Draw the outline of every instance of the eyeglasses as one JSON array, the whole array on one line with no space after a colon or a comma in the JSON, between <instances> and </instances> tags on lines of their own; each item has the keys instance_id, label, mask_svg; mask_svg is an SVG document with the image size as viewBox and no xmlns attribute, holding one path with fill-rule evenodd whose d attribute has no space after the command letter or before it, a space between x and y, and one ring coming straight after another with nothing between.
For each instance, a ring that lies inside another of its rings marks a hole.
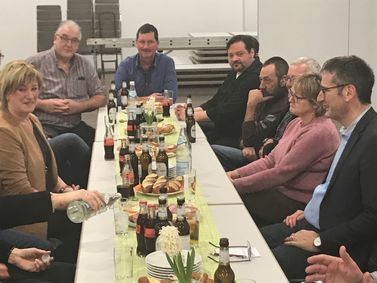
<instances>
[{"instance_id":1,"label":"eyeglasses","mask_svg":"<svg viewBox=\"0 0 377 283\"><path fill-rule=\"evenodd\" d=\"M351 83L347 83L343 84L337 85L330 87L325 87L321 86L321 92L324 94L332 89L343 87L344 87L350 84Z\"/></svg>"},{"instance_id":2,"label":"eyeglasses","mask_svg":"<svg viewBox=\"0 0 377 283\"><path fill-rule=\"evenodd\" d=\"M80 42L81 41L77 38L68 38L68 37L64 35L56 34L56 36L58 36L63 43L66 44L71 43L73 45L78 45Z\"/></svg>"},{"instance_id":3,"label":"eyeglasses","mask_svg":"<svg viewBox=\"0 0 377 283\"><path fill-rule=\"evenodd\" d=\"M294 97L292 98L296 101L304 100L308 99L308 98L300 96L298 96L293 92L292 88L289 88L288 91L289 96Z\"/></svg>"}]
</instances>

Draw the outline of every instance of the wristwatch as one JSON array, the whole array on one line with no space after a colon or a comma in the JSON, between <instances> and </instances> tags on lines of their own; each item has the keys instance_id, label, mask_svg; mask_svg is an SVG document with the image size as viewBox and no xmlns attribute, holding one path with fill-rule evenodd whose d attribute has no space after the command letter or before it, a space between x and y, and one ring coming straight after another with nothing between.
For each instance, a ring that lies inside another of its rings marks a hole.
<instances>
[{"instance_id":1,"label":"wristwatch","mask_svg":"<svg viewBox=\"0 0 377 283\"><path fill-rule=\"evenodd\" d=\"M321 246L321 240L319 236L314 239L313 243L316 248L320 248Z\"/></svg>"}]
</instances>

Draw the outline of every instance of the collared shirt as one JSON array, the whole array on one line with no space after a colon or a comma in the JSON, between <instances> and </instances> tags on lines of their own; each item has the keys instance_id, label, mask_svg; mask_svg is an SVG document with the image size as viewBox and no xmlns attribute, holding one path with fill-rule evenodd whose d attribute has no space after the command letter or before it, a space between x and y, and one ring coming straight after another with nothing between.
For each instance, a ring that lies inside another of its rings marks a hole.
<instances>
[{"instance_id":1,"label":"collared shirt","mask_svg":"<svg viewBox=\"0 0 377 283\"><path fill-rule=\"evenodd\" d=\"M337 151L333 160L327 176L325 182L317 186L314 191L313 195L311 199L307 205L304 212L305 218L308 222L320 230L319 219L320 206L328 187L337 164L351 135L357 124L364 115L369 109L369 107L364 111L350 124L348 128L343 127L340 129L341 137L341 141Z\"/></svg>"},{"instance_id":2,"label":"collared shirt","mask_svg":"<svg viewBox=\"0 0 377 283\"><path fill-rule=\"evenodd\" d=\"M100 80L94 67L87 59L77 53L72 57L70 69L68 74L58 67L58 62L55 53L54 48L41 52L27 59L27 61L34 65L43 75L43 85L38 99L47 99L56 98L63 99L86 100L95 95L104 95L104 90ZM43 125L52 125L64 129L72 128L78 125L81 120L81 113L66 115L58 113L46 113L36 108L35 113Z\"/></svg>"},{"instance_id":3,"label":"collared shirt","mask_svg":"<svg viewBox=\"0 0 377 283\"><path fill-rule=\"evenodd\" d=\"M173 59L164 54L156 53L154 61L151 67L146 71L143 70L139 61L139 55L130 56L121 62L117 70L114 78L117 90L121 89L122 81L126 81L128 87L130 81L135 81L136 92L138 96L147 96L153 93L162 93L165 89L174 91L174 101L176 100L178 87L177 86L177 82L175 66Z\"/></svg>"}]
</instances>

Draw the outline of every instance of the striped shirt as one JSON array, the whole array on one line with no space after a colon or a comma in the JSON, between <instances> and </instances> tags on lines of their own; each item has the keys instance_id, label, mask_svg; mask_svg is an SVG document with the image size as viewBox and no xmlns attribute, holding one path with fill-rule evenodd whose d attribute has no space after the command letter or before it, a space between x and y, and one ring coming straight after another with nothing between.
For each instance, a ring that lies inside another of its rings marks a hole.
<instances>
[{"instance_id":1,"label":"striped shirt","mask_svg":"<svg viewBox=\"0 0 377 283\"><path fill-rule=\"evenodd\" d=\"M58 63L53 46L51 49L39 53L27 59L27 61L34 65L43 75L43 85L38 99L45 99L58 98L63 99L86 100L95 95L104 95L104 89L93 65L85 58L82 55L76 54L71 58L71 66L68 74L58 67ZM46 113L37 108L34 113L39 119L43 125L48 125L64 129L69 129L78 125L81 120L81 113L66 115L58 113Z\"/></svg>"}]
</instances>

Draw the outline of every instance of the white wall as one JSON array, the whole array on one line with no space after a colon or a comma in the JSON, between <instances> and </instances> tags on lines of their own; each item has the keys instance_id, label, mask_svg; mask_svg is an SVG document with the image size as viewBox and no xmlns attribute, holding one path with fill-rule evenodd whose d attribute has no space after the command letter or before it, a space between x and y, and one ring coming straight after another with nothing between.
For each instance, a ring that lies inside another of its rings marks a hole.
<instances>
[{"instance_id":1,"label":"white wall","mask_svg":"<svg viewBox=\"0 0 377 283\"><path fill-rule=\"evenodd\" d=\"M151 0L120 0L120 9L122 17L122 37L134 37L139 26L147 22L155 24L159 31L161 37L176 36L186 36L191 32L214 32L243 31L245 27L247 30L256 31L257 21L256 17L257 5L257 0L234 0L230 2L227 0L193 0L189 1L179 0L163 0L159 1ZM2 64L14 59L27 57L36 52L37 48L36 9L36 5L61 5L63 20L66 16L66 0L0 0L0 49L5 56Z\"/></svg>"},{"instance_id":2,"label":"white wall","mask_svg":"<svg viewBox=\"0 0 377 283\"><path fill-rule=\"evenodd\" d=\"M258 32L260 44L260 54L263 60L275 55L279 55L289 61L301 56L308 56L317 59L321 64L328 59L335 56L355 54L368 62L377 76L377 0L287 0L283 1L269 0L259 0L258 5ZM372 98L373 105L377 109L377 93ZM376 84L374 90L377 90Z\"/></svg>"},{"instance_id":3,"label":"white wall","mask_svg":"<svg viewBox=\"0 0 377 283\"><path fill-rule=\"evenodd\" d=\"M16 59L24 59L37 51L37 31L36 14L37 16L36 7L38 5L61 5L63 20L66 16L66 0L0 0L0 50L5 56L2 62L2 65L7 62Z\"/></svg>"}]
</instances>

